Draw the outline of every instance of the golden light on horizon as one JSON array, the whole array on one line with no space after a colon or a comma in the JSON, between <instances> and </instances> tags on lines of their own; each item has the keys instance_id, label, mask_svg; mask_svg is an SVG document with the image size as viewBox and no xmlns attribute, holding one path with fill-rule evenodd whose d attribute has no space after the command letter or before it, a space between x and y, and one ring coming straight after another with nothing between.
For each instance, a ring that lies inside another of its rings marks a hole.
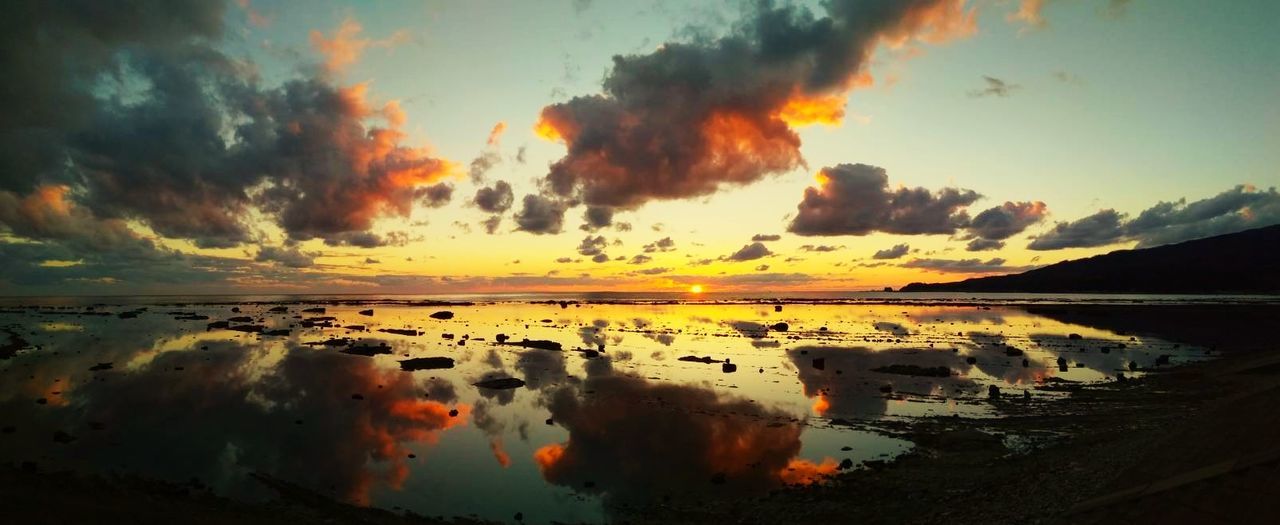
<instances>
[{"instance_id":1,"label":"golden light on horizon","mask_svg":"<svg viewBox=\"0 0 1280 525\"><path fill-rule=\"evenodd\" d=\"M695 284L689 287L689 292L693 294L698 294L703 293L704 289L702 285L698 284Z\"/></svg>"}]
</instances>

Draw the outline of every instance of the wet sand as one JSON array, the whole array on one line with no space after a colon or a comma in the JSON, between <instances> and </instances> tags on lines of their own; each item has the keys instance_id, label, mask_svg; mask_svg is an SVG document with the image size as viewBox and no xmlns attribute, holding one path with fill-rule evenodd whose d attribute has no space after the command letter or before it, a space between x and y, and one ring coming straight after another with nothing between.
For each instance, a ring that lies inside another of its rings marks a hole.
<instances>
[{"instance_id":1,"label":"wet sand","mask_svg":"<svg viewBox=\"0 0 1280 525\"><path fill-rule=\"evenodd\" d=\"M618 503L610 506L610 521L639 523L724 522L760 523L903 522L991 523L1076 522L1115 523L1161 521L1187 516L1199 517L1195 522L1250 522L1275 488L1275 477L1258 474L1274 472L1275 400L1280 356L1267 329L1280 315L1276 306L1160 306L1023 306L1039 315L1125 335L1149 336L1214 350L1217 358L1146 373L1136 380L1039 384L1032 401L1011 394L980 402L1000 418L924 414L918 417L858 419L834 418L813 423L856 428L911 441L915 448L888 461L871 461L803 487L783 487L747 497L712 492L642 504ZM379 510L350 505L266 474L254 478L281 498L275 502L254 504L215 497L202 487L136 479L51 473L38 466L10 465L1 476L7 508L34 522L133 520L159 522L174 515L200 516L206 523L328 520L341 523L389 523L422 520L400 516L401 509ZM1206 490L1224 485L1234 490Z\"/></svg>"}]
</instances>

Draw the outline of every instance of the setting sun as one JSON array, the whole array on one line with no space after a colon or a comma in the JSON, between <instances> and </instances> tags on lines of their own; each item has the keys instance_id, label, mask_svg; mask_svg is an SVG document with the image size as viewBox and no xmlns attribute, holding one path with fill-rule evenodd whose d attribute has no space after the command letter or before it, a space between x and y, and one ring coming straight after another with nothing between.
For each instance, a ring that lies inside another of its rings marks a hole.
<instances>
[{"instance_id":1,"label":"setting sun","mask_svg":"<svg viewBox=\"0 0 1280 525\"><path fill-rule=\"evenodd\" d=\"M695 294L699 294L703 292L703 286L698 284L697 284L690 286L689 291L689 292Z\"/></svg>"}]
</instances>

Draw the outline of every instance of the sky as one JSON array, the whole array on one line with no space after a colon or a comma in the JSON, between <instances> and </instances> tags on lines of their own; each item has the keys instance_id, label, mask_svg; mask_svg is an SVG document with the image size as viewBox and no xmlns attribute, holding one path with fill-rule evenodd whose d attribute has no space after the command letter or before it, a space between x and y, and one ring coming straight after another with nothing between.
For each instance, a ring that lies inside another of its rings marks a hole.
<instances>
[{"instance_id":1,"label":"sky","mask_svg":"<svg viewBox=\"0 0 1280 525\"><path fill-rule=\"evenodd\" d=\"M0 295L207 293L478 293L556 291L773 291L866 290L1013 272L1120 249L1153 246L1280 223L1280 38L1272 29L1280 4L1263 0L833 0L822 2L395 1L375 2L174 1L138 0L104 3L19 0L0 27Z\"/></svg>"}]
</instances>

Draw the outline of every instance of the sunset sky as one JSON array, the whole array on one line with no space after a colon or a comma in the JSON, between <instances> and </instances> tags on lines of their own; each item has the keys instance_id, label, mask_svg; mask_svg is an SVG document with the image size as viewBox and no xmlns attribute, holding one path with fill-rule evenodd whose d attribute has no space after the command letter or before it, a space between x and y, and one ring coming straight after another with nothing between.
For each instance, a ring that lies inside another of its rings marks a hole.
<instances>
[{"instance_id":1,"label":"sunset sky","mask_svg":"<svg viewBox=\"0 0 1280 525\"><path fill-rule=\"evenodd\" d=\"M440 293L538 291L684 291L696 283L711 291L861 290L1012 272L1118 249L1156 245L1280 223L1280 3L1268 0L829 0L825 2L390 1L382 2L167 1L58 2L18 0L0 28L0 294L271 293Z\"/></svg>"}]
</instances>

